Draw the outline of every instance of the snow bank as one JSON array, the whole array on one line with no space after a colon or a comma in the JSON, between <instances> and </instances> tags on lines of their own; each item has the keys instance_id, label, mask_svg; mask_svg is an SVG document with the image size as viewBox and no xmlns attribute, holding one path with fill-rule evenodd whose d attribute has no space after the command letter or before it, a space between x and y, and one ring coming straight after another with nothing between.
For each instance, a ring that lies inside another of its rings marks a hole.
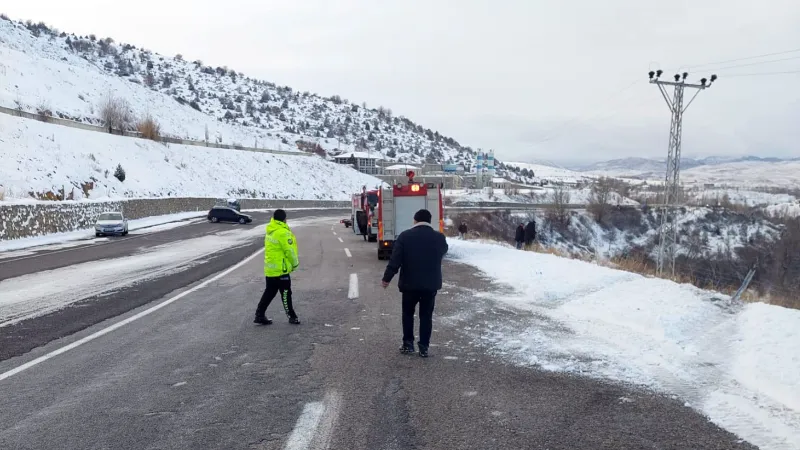
<instances>
[{"instance_id":1,"label":"snow bank","mask_svg":"<svg viewBox=\"0 0 800 450\"><path fill-rule=\"evenodd\" d=\"M237 197L316 200L348 200L350 193L359 191L363 185L373 186L381 182L377 179L358 172L351 168L328 162L316 156L293 156L177 145L165 145L151 141L80 130L0 114L0 150L4 163L0 165L0 187L5 188L6 198L25 197L31 192L57 191L66 186L68 193L74 186L77 197L82 195L81 184L94 182L89 197L136 198L163 197ZM125 182L120 182L113 175L118 164L125 170Z\"/></svg>"},{"instance_id":2,"label":"snow bank","mask_svg":"<svg viewBox=\"0 0 800 450\"><path fill-rule=\"evenodd\" d=\"M506 324L490 324L490 332L482 337L488 345L519 363L534 365L547 370L562 371L644 385L661 392L676 395L717 423L764 449L798 448L800 444L800 340L800 311L762 304L741 306L731 304L729 297L664 280L652 279L587 263L496 246L451 240L451 258L475 266L499 282L514 287L514 295L492 297L522 314L519 320Z\"/></svg>"}]
</instances>

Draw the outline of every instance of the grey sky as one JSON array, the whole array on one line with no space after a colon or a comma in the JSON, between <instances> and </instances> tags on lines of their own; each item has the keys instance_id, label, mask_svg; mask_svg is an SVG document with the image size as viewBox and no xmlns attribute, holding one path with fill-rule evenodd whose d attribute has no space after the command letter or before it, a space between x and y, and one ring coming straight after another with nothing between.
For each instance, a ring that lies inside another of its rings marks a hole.
<instances>
[{"instance_id":1,"label":"grey sky","mask_svg":"<svg viewBox=\"0 0 800 450\"><path fill-rule=\"evenodd\" d=\"M399 2L360 0L247 1L239 0L139 0L122 4L96 0L28 0L7 2L0 9L15 19L41 20L64 31L110 37L168 55L181 53L188 59L200 59L211 65L226 65L251 76L326 95L338 94L354 102L382 105L472 147L494 148L501 160L554 161L600 160L628 156L665 156L670 115L656 87L647 84L647 70L661 68L669 75L684 67L771 53L800 49L800 3L796 0L727 0L644 2L637 0L407 0ZM731 75L800 70L800 51L776 56L703 67L691 72L694 81L715 71L721 77L713 89L703 92L687 113L684 128L684 153L689 156L747 154L767 156L800 156L800 74L727 77ZM738 67L731 66L788 58L792 60Z\"/></svg>"}]
</instances>

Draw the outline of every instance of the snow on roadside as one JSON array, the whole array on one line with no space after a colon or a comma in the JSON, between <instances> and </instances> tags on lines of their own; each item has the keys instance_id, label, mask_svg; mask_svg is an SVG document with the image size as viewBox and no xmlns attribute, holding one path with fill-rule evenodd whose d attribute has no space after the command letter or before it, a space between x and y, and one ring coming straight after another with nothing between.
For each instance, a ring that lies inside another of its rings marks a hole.
<instances>
[{"instance_id":1,"label":"snow on roadside","mask_svg":"<svg viewBox=\"0 0 800 450\"><path fill-rule=\"evenodd\" d=\"M57 269L34 273L0 281L0 327L11 325L27 319L43 315L91 297L110 294L124 287L171 274L185 271L204 262L221 251L249 244L263 236L264 230L263 226L244 228L232 224L231 229L217 233L146 248L137 253L127 256L88 262ZM306 217L292 222L291 227L296 228L330 220L330 217Z\"/></svg>"},{"instance_id":2,"label":"snow on roadside","mask_svg":"<svg viewBox=\"0 0 800 450\"><path fill-rule=\"evenodd\" d=\"M374 186L381 181L343 165L336 164L315 156L295 156L177 145L165 145L152 141L74 129L0 114L0 151L4 159L0 167L0 187L5 188L6 198L27 197L29 192L54 192L66 186L68 192L75 186L74 193L79 199L84 194L80 186L92 182L89 198L108 197L112 198L195 197L239 197L306 200L348 200L351 193L359 191L363 185ZM113 175L119 164L127 175L122 183Z\"/></svg>"},{"instance_id":3,"label":"snow on roadside","mask_svg":"<svg viewBox=\"0 0 800 450\"><path fill-rule=\"evenodd\" d=\"M487 345L519 364L647 386L659 392L676 395L718 424L764 449L800 448L800 345L800 311L762 304L731 305L729 297L684 285L543 254L519 251L498 246L451 240L450 258L476 267L500 283L514 288L514 294L490 297L515 311L517 319L504 324L492 324L482 338Z\"/></svg>"}]
</instances>

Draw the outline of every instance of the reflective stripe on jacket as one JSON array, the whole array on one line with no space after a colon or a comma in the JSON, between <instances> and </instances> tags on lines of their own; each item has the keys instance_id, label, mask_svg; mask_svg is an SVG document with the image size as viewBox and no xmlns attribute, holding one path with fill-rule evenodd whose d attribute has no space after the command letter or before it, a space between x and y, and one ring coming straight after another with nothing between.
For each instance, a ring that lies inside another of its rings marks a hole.
<instances>
[{"instance_id":1,"label":"reflective stripe on jacket","mask_svg":"<svg viewBox=\"0 0 800 450\"><path fill-rule=\"evenodd\" d=\"M291 273L298 267L299 262L296 238L295 237L286 223L276 220L273 218L266 227L265 244L265 256L264 273L266 277L277 277Z\"/></svg>"}]
</instances>

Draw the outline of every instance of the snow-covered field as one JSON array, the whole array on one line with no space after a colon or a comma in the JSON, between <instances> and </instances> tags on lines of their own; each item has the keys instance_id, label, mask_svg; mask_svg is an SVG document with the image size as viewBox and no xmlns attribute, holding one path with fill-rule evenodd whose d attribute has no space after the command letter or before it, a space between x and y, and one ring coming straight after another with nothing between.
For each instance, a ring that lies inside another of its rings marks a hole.
<instances>
[{"instance_id":1,"label":"snow-covered field","mask_svg":"<svg viewBox=\"0 0 800 450\"><path fill-rule=\"evenodd\" d=\"M451 199L455 204L473 202L525 203L534 203L543 204L552 202L553 188L546 187L534 189L495 189L491 192L480 190L445 190L445 196ZM569 204L584 205L590 203L592 196L591 188L565 188L569 194ZM615 193L610 193L609 203L613 205L625 205L634 206L640 203Z\"/></svg>"},{"instance_id":2,"label":"snow-covered field","mask_svg":"<svg viewBox=\"0 0 800 450\"><path fill-rule=\"evenodd\" d=\"M712 421L766 450L800 449L800 345L800 312L764 304L732 305L729 297L689 286L548 255L518 251L501 246L451 240L450 258L475 266L498 282L513 288L513 293L498 295L495 288L491 297L500 309L507 309L516 318L499 323L487 323L476 339L518 364L642 385L685 401L687 406L706 414ZM455 319L474 323L475 318L461 317Z\"/></svg>"},{"instance_id":3,"label":"snow-covered field","mask_svg":"<svg viewBox=\"0 0 800 450\"><path fill-rule=\"evenodd\" d=\"M40 272L0 281L0 327L7 326L26 319L49 313L86 298L110 294L123 287L139 283L169 274L187 271L221 250L246 245L255 239L263 236L263 226L245 229L235 226L229 231L151 247L131 256L84 263L58 269ZM292 227L299 227L330 219L310 217L292 221ZM102 273L109 276L97 276Z\"/></svg>"},{"instance_id":4,"label":"snow-covered field","mask_svg":"<svg viewBox=\"0 0 800 450\"><path fill-rule=\"evenodd\" d=\"M778 216L795 217L800 217L800 202L794 202L782 204L771 205L766 207L766 211L770 214Z\"/></svg>"},{"instance_id":5,"label":"snow-covered field","mask_svg":"<svg viewBox=\"0 0 800 450\"><path fill-rule=\"evenodd\" d=\"M685 184L698 183L696 184L712 183L746 187L772 186L794 188L800 185L800 161L770 162L749 161L716 165L701 166L682 171L681 178Z\"/></svg>"},{"instance_id":6,"label":"snow-covered field","mask_svg":"<svg viewBox=\"0 0 800 450\"><path fill-rule=\"evenodd\" d=\"M66 186L68 193L74 186L77 199L82 195L81 184L93 182L95 187L89 193L89 198L210 197L248 196L254 198L321 200L347 200L352 192L358 192L363 185L373 186L380 183L378 179L360 173L349 167L332 163L316 156L292 156L178 145L164 145L151 141L80 130L0 114L0 152L4 160L0 167L0 188L4 188L6 200L28 197L29 192L55 192ZM121 182L113 176L118 164L125 170L125 181Z\"/></svg>"}]
</instances>

